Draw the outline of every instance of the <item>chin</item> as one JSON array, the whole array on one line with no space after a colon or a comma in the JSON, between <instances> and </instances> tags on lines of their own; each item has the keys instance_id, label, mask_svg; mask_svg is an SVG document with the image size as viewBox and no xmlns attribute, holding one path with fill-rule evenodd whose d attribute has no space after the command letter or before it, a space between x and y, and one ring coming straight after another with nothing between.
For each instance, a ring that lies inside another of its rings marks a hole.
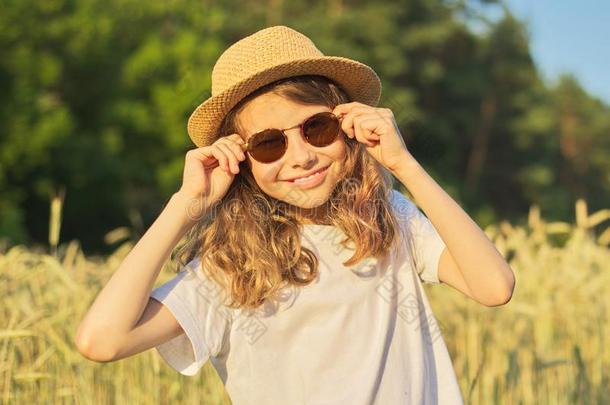
<instances>
[{"instance_id":1,"label":"chin","mask_svg":"<svg viewBox=\"0 0 610 405\"><path fill-rule=\"evenodd\" d=\"M325 204L328 200L327 198L325 201L315 200L317 201L312 201L312 203L310 204L302 204L290 203L293 205L299 208L304 209L313 209L321 206Z\"/></svg>"},{"instance_id":2,"label":"chin","mask_svg":"<svg viewBox=\"0 0 610 405\"><path fill-rule=\"evenodd\" d=\"M296 207L304 209L311 209L319 207L327 203L331 195L331 189L324 187L323 189L315 190L296 190L292 189L287 191L287 192L282 200Z\"/></svg>"}]
</instances>

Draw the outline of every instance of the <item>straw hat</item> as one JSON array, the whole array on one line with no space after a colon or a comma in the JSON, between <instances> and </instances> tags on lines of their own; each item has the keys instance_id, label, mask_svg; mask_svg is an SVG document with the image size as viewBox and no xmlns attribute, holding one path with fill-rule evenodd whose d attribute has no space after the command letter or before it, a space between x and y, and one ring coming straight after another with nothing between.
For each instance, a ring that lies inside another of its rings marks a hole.
<instances>
[{"instance_id":1,"label":"straw hat","mask_svg":"<svg viewBox=\"0 0 610 405\"><path fill-rule=\"evenodd\" d=\"M189 118L187 128L189 136L198 147L210 145L217 139L217 132L224 117L239 101L255 90L267 84L283 78L302 75L321 75L329 78L342 87L351 99L372 106L377 106L381 92L381 82L376 73L367 65L347 58L335 56L324 56L309 38L297 31L286 26L273 26L261 30L238 41L225 50L214 66L212 73L212 95L195 109Z\"/></svg>"}]
</instances>

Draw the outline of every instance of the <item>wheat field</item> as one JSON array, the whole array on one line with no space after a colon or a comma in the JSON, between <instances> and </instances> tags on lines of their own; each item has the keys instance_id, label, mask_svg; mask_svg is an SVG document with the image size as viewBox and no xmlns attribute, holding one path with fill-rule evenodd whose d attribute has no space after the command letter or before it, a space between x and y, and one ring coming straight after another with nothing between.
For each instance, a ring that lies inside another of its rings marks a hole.
<instances>
[{"instance_id":1,"label":"wheat field","mask_svg":"<svg viewBox=\"0 0 610 405\"><path fill-rule=\"evenodd\" d=\"M451 355L466 404L610 404L610 351L604 347L610 335L608 320L610 305L610 230L605 223L610 217L610 209L589 215L585 201L578 200L574 224L545 222L536 207L531 208L527 226L514 226L506 222L486 228L485 232L509 261L517 280L512 300L505 306L490 308L480 305L445 285L424 285ZM208 362L196 377L185 377L172 370L153 349L127 359L109 363L96 363L83 358L74 347L74 336L78 323L99 291L133 246L127 230L120 228L107 235L108 243L121 243L109 257L84 257L77 240L58 245L61 201L53 200L48 248L43 250L18 246L0 249L0 286L3 299L0 336L0 401L4 404L111 404L118 403L141 404L164 403L197 404L231 404L212 365ZM168 262L156 285L172 277L173 263Z\"/></svg>"}]
</instances>

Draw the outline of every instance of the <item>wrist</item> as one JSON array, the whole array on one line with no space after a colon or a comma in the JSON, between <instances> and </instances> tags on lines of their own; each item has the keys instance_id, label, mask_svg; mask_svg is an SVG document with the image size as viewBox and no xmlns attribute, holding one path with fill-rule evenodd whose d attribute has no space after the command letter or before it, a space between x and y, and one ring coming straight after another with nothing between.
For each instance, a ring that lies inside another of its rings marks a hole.
<instances>
[{"instance_id":1,"label":"wrist","mask_svg":"<svg viewBox=\"0 0 610 405\"><path fill-rule=\"evenodd\" d=\"M404 159L401 159L399 164L395 167L390 170L392 174L400 180L407 178L411 176L415 173L423 169L419 163L416 159L412 157L409 153Z\"/></svg>"},{"instance_id":2,"label":"wrist","mask_svg":"<svg viewBox=\"0 0 610 405\"><path fill-rule=\"evenodd\" d=\"M171 196L167 204L168 208L177 215L183 226L189 228L202 218L207 210L203 203L203 199L193 197L182 193L183 192L178 191Z\"/></svg>"}]
</instances>

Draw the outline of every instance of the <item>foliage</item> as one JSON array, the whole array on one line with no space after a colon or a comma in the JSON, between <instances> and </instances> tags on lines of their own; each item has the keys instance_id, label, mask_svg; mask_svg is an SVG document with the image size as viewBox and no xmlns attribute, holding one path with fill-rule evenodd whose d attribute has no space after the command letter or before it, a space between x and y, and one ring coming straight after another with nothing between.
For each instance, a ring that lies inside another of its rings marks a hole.
<instances>
[{"instance_id":1,"label":"foliage","mask_svg":"<svg viewBox=\"0 0 610 405\"><path fill-rule=\"evenodd\" d=\"M9 244L40 244L46 241L49 199L64 187L66 191L61 240L80 239L85 250L100 253L108 252L101 235L118 226L128 226L140 235L159 213L161 205L179 186L185 152L194 147L186 133L186 122L193 109L210 94L210 77L214 61L229 44L266 26L282 23L308 34L325 54L347 56L371 65L383 81L382 105L393 109L409 148L439 182L484 226L502 219L523 220L530 204L539 204L548 216L565 221L575 200L582 196L597 210L610 200L609 107L588 95L573 77L566 76L555 86L542 81L531 58L526 27L504 8L504 17L494 22L485 17L485 8L503 8L498 1L401 0L392 2L351 0L301 1L190 1L82 0L0 1L0 236ZM475 24L484 26L484 30L473 30Z\"/></svg>"}]
</instances>

